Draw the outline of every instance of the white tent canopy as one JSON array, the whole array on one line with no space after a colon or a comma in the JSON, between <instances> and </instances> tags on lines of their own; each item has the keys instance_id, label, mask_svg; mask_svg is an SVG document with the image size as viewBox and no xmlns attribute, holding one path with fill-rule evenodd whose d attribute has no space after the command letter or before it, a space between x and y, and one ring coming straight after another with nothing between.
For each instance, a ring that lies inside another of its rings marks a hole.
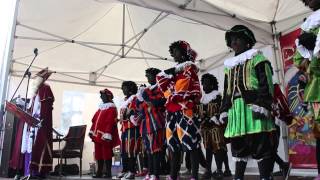
<instances>
[{"instance_id":1,"label":"white tent canopy","mask_svg":"<svg viewBox=\"0 0 320 180\"><path fill-rule=\"evenodd\" d=\"M169 0L165 1L153 0L125 0L120 2L107 0L71 0L67 1L57 0L45 0L41 1L27 0L19 3L13 58L12 75L21 76L33 57L33 48L37 47L39 51L39 56L35 62L32 71L38 71L37 68L48 67L57 72L51 77L53 81L112 87L119 87L122 81L130 79L141 83L145 82L144 70L149 67L156 67L164 69L173 65L168 52L168 45L172 42L180 39L187 40L199 54L198 60L201 70L206 71L221 66L224 58L230 54L224 40L224 31L236 24L244 24L250 27L254 32L258 41L257 47L275 44L273 35L280 32L288 32L297 26L309 12L299 0L290 1L280 0L259 1L255 0L242 1L238 0Z\"/></svg>"}]
</instances>

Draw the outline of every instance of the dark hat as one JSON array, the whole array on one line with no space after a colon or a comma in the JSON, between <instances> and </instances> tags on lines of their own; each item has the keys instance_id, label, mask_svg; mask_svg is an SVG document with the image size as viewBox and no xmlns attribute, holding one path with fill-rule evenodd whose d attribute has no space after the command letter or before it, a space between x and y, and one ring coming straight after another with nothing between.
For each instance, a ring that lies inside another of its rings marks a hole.
<instances>
[{"instance_id":1,"label":"dark hat","mask_svg":"<svg viewBox=\"0 0 320 180\"><path fill-rule=\"evenodd\" d=\"M100 93L103 94L104 94L111 99L113 99L113 93L109 90L107 88L103 90L100 90Z\"/></svg>"},{"instance_id":2,"label":"dark hat","mask_svg":"<svg viewBox=\"0 0 320 180\"><path fill-rule=\"evenodd\" d=\"M256 42L256 40L252 31L247 27L243 25L236 25L231 28L231 29L226 32L225 37L226 42L228 47L232 46L231 45L231 37L232 35L244 38L251 46L255 46L254 45Z\"/></svg>"}]
</instances>

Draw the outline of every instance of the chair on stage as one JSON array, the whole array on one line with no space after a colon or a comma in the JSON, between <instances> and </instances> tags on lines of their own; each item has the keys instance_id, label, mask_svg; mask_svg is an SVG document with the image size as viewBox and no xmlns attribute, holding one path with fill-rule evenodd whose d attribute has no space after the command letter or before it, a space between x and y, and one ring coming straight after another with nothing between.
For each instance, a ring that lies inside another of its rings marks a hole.
<instances>
[{"instance_id":1,"label":"chair on stage","mask_svg":"<svg viewBox=\"0 0 320 180\"><path fill-rule=\"evenodd\" d=\"M80 159L80 178L82 175L82 160L83 148L85 136L86 129L86 125L82 125L80 126L71 126L69 129L68 133L64 138L60 138L58 133L57 136L59 138L55 139L54 138L54 142L59 142L59 149L57 150L53 150L52 156L55 158L59 159L58 164L59 162L59 173L61 176L62 170L62 160L65 159L65 166L67 163L67 159L78 158ZM60 142L65 142L64 148L60 149Z\"/></svg>"}]
</instances>

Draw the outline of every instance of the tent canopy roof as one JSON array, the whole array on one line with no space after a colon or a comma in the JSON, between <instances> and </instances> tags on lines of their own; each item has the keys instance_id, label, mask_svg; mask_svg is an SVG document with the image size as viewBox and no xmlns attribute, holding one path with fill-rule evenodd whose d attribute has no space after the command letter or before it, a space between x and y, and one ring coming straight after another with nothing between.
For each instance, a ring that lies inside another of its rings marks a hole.
<instances>
[{"instance_id":1,"label":"tent canopy roof","mask_svg":"<svg viewBox=\"0 0 320 180\"><path fill-rule=\"evenodd\" d=\"M101 0L44 0L40 1L34 0L20 1L17 22L14 51L14 61L11 71L14 76L22 75L27 66L31 62L33 55L33 48L37 47L39 51L39 56L32 67L32 71L36 71L40 68L47 67L57 72L50 79L60 82L64 82L111 87L119 88L123 80L131 80L141 83L147 82L143 71L149 67L156 67L164 70L174 64L168 52L168 46L174 41L182 39L188 41L198 53L198 63L203 72L222 65L222 59L230 55L230 50L225 46L224 34L226 30L237 24L243 24L249 26L254 32L258 41L257 47L273 44L273 34L281 32L285 33L297 27L310 12L300 0L270 0L266 1L262 0L165 0L123 0L119 1ZM275 29L270 25L275 24Z\"/></svg>"}]
</instances>

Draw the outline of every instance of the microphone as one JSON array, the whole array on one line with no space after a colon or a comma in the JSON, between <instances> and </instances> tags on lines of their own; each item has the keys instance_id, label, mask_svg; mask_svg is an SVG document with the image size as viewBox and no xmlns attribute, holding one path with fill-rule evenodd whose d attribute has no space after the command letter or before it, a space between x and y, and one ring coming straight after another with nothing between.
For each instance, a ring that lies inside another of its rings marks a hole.
<instances>
[{"instance_id":1,"label":"microphone","mask_svg":"<svg viewBox=\"0 0 320 180\"><path fill-rule=\"evenodd\" d=\"M39 55L38 54L38 49L36 47L33 52L34 52L35 56Z\"/></svg>"}]
</instances>

